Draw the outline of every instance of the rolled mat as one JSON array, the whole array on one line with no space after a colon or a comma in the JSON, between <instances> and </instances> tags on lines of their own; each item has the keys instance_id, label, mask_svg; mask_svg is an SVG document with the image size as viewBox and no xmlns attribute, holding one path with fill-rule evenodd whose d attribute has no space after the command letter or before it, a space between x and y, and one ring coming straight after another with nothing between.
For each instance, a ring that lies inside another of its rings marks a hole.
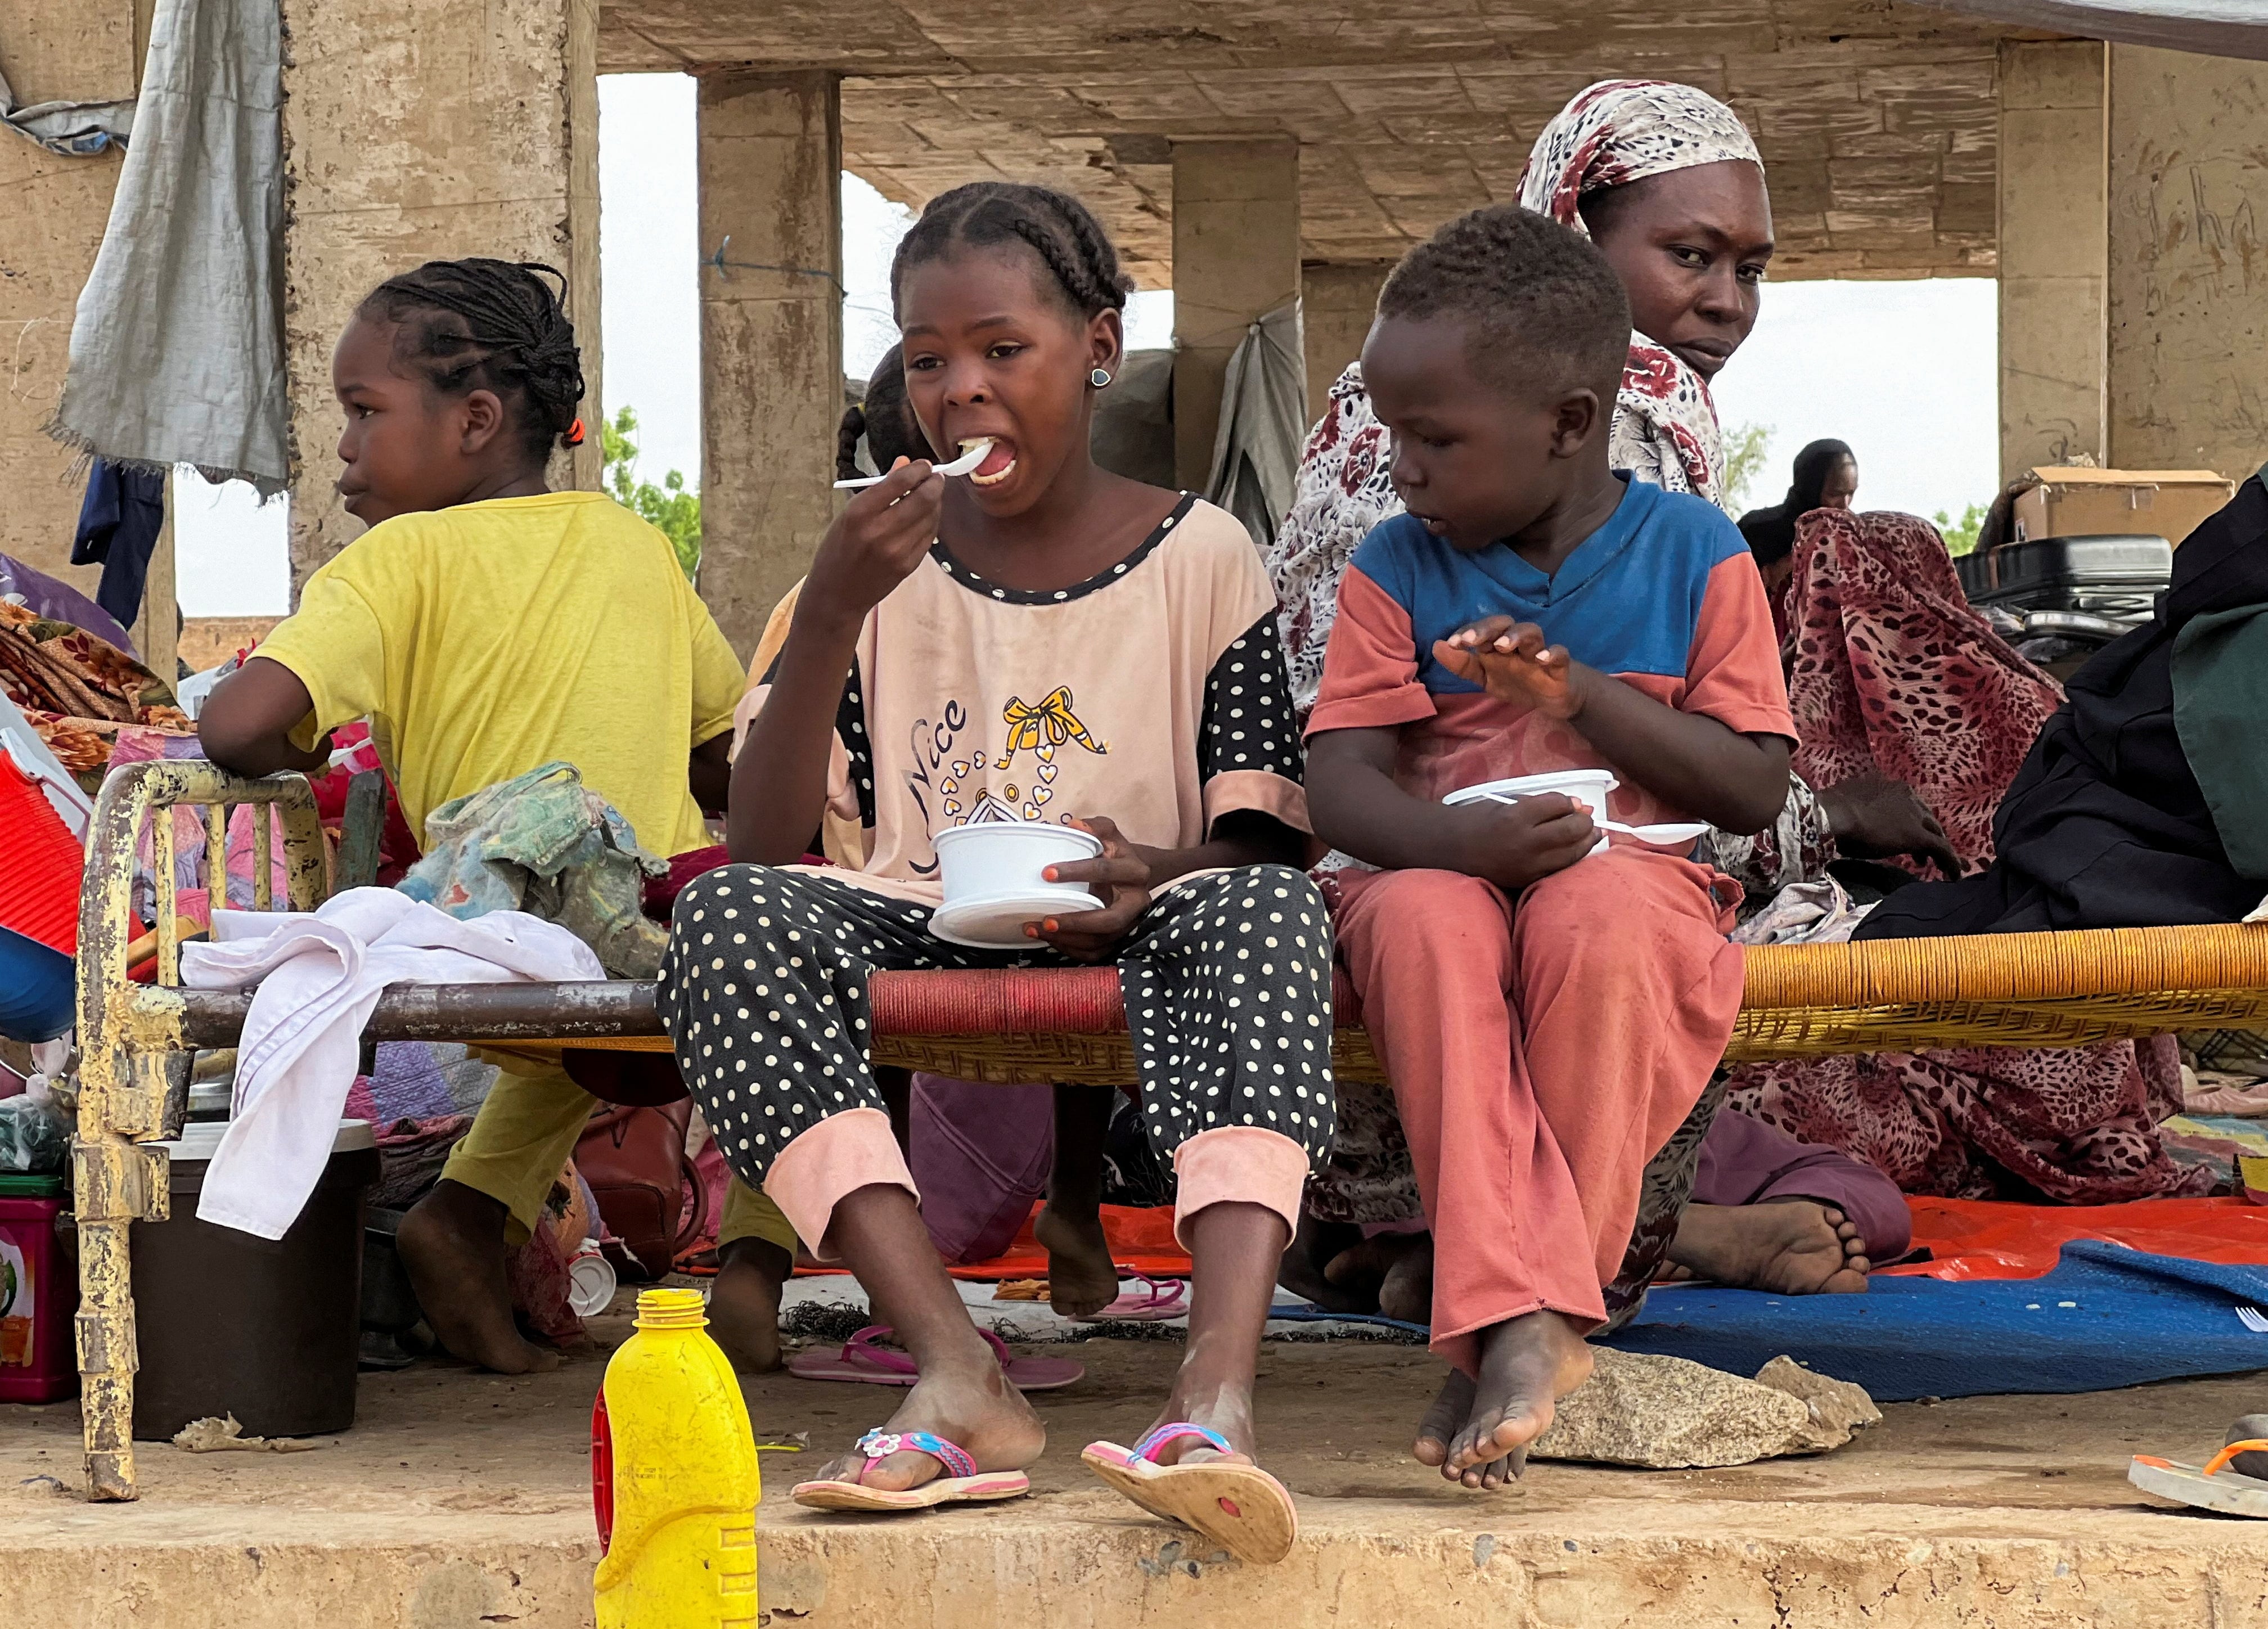
<instances>
[{"instance_id":1,"label":"rolled mat","mask_svg":"<svg viewBox=\"0 0 2268 1629\"><path fill-rule=\"evenodd\" d=\"M1749 1375L1783 1353L1820 1373L1863 1385L1879 1402L1995 1394L2090 1392L2173 1378L2244 1372L2268 1367L2268 1334L2254 1334L2238 1319L2238 1307L2268 1307L2268 1269L2146 1254L2106 1242L2081 1239L2065 1244L2056 1269L2039 1278L1958 1280L1875 1275L1864 1295L1787 1296L1702 1286L1665 1286L1653 1290L1640 1317L1606 1343L1624 1350L1683 1357L1720 1369Z\"/></svg>"}]
</instances>

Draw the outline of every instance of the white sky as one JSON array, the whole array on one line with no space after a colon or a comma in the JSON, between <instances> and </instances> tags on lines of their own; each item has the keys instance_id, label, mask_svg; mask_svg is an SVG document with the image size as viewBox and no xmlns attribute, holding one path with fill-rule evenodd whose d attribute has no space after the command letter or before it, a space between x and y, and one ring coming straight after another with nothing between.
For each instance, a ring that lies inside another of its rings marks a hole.
<instances>
[{"instance_id":1,"label":"white sky","mask_svg":"<svg viewBox=\"0 0 2268 1629\"><path fill-rule=\"evenodd\" d=\"M1760 423L1773 431L1765 469L1749 494L1751 505L1778 501L1795 452L1808 439L1833 436L1851 443L1859 455L1861 505L1928 514L1989 500L1997 485L1996 284L1989 278L1908 282L1806 282L1766 285L1763 316L1752 337L1716 382L1716 403L1727 427ZM674 468L697 485L700 463L698 260L717 247L697 242L694 81L682 75L623 75L600 79L603 392L608 414L630 404L641 418L641 474L652 480ZM256 505L247 486L211 489L188 475L179 485L180 604L188 616L281 615L288 607L284 504ZM847 173L843 182L846 370L863 377L893 341L887 269L909 214ZM1172 295L1145 291L1130 308L1129 339L1137 349L1170 343Z\"/></svg>"}]
</instances>

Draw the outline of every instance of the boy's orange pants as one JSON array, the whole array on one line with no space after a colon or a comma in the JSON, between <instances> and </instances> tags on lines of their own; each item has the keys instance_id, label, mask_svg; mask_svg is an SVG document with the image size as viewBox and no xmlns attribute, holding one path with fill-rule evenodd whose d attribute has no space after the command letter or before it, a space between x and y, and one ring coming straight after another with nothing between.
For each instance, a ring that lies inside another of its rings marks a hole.
<instances>
[{"instance_id":1,"label":"boy's orange pants","mask_svg":"<svg viewBox=\"0 0 2268 1629\"><path fill-rule=\"evenodd\" d=\"M1726 939L1733 917L1712 896L1710 868L1638 847L1617 846L1587 857L1523 890L1516 903L1491 884L1459 873L1422 870L1348 874L1336 925L1341 955L1361 999L1363 1019L1391 1080L1435 1243L1432 1345L1461 1370L1476 1372L1480 1330L1546 1308L1590 1326L1604 1321L1602 1287L1616 1275L1633 1229L1644 1168L1690 1113L1723 1053L1742 998L1742 951Z\"/></svg>"}]
</instances>

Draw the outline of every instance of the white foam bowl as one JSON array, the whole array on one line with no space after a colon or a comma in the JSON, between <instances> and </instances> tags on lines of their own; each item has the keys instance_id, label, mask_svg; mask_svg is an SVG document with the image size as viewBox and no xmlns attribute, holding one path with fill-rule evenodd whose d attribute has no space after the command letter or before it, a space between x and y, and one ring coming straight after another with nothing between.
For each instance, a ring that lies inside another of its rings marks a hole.
<instances>
[{"instance_id":1,"label":"white foam bowl","mask_svg":"<svg viewBox=\"0 0 2268 1629\"><path fill-rule=\"evenodd\" d=\"M1102 841L1082 829L1050 823L991 822L951 829L936 834L934 844L939 860L945 903L948 905L998 897L1056 896L1068 903L1092 903L1094 896L1083 884L1048 882L1042 874L1049 866L1093 859L1102 853Z\"/></svg>"},{"instance_id":2,"label":"white foam bowl","mask_svg":"<svg viewBox=\"0 0 2268 1629\"><path fill-rule=\"evenodd\" d=\"M1620 785L1611 771L1602 769L1563 770L1501 779L1460 789L1447 794L1442 802L1452 807L1484 802L1511 803L1525 797L1553 792L1564 794L1582 806L1595 822L1609 818L1608 794ZM1609 845L1608 835L1602 830L1590 854L1603 851Z\"/></svg>"}]
</instances>

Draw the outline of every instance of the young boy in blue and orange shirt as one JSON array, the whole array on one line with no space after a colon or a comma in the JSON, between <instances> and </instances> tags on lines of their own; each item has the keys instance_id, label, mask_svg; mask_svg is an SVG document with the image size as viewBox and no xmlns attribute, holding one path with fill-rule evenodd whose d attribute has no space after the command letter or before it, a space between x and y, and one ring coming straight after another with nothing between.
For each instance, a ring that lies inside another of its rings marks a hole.
<instances>
[{"instance_id":1,"label":"young boy in blue and orange shirt","mask_svg":"<svg viewBox=\"0 0 2268 1629\"><path fill-rule=\"evenodd\" d=\"M1376 412L1394 434L1393 482L1408 511L1372 531L1347 571L1309 733L1308 795L1316 835L1379 870L1348 876L1336 925L1342 953L1392 1080L1436 1244L1432 1341L1456 1370L1418 1435L1417 1456L1471 1488L1501 1485L1591 1365L1584 1337L1605 1319L1601 1286L1616 1277L1637 1213L1643 1168L1690 1111L1722 1054L1742 999L1742 954L1726 940L1737 893L1684 844L1646 844L1621 835L1594 855L1599 831L1581 806L1558 793L1450 807L1444 794L1498 778L1605 766L1619 778L1610 815L1624 824L1697 820L1737 832L1762 829L1783 806L1793 728L1763 585L1739 531L1711 504L1631 480L1609 467L1607 434L1631 332L1626 297L1609 263L1587 240L1540 216L1503 205L1467 215L1410 254L1387 283L1361 364Z\"/></svg>"}]
</instances>

